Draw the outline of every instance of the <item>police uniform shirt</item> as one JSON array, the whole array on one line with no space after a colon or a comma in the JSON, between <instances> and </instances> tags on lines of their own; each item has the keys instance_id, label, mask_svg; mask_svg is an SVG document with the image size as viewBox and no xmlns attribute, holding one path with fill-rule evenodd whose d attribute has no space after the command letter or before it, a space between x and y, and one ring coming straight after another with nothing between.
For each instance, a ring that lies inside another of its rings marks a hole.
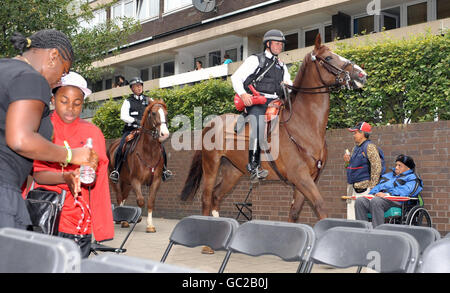
<instances>
[{"instance_id":1,"label":"police uniform shirt","mask_svg":"<svg viewBox=\"0 0 450 293\"><path fill-rule=\"evenodd\" d=\"M131 105L127 98L123 103L121 109L120 119L125 122L128 126L131 126L136 120L135 118L131 116L130 109ZM144 95L142 95L138 96L133 94L132 96L136 99L142 101L144 100ZM149 98L149 102L153 101L153 99L151 98Z\"/></svg>"},{"instance_id":2,"label":"police uniform shirt","mask_svg":"<svg viewBox=\"0 0 450 293\"><path fill-rule=\"evenodd\" d=\"M240 96L246 92L244 88L244 83L248 76L249 76L255 72L259 65L259 58L255 55L251 55L253 56L248 57L244 62L236 71L231 77L231 79L234 91ZM292 83L289 72L285 64L279 60L278 61L279 65L282 66L284 71L283 80L286 84L292 85ZM271 60L274 56L268 50L265 50L265 56Z\"/></svg>"}]
</instances>

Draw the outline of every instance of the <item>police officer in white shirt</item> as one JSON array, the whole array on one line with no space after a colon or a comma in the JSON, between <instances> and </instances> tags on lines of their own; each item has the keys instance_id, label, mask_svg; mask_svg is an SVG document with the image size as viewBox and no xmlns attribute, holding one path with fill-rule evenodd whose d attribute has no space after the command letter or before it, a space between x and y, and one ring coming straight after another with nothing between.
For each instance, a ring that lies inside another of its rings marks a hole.
<instances>
[{"instance_id":1,"label":"police officer in white shirt","mask_svg":"<svg viewBox=\"0 0 450 293\"><path fill-rule=\"evenodd\" d=\"M284 93L282 83L293 85L286 65L278 59L278 55L283 51L286 40L282 32L278 30L269 30L263 37L264 52L250 56L244 62L231 77L232 84L235 91L240 97L246 106L245 110L248 115L252 130L250 135L249 148L249 163L246 167L250 173L252 182L256 182L261 179L263 179L268 175L268 171L261 168L260 163L260 154L261 148L259 143L264 137L264 133L265 124L264 117L268 104L274 100L282 97ZM248 87L251 84L261 94L267 98L267 102L264 104L253 105L251 92ZM257 125L252 125L255 121Z\"/></svg>"},{"instance_id":2,"label":"police officer in white shirt","mask_svg":"<svg viewBox=\"0 0 450 293\"><path fill-rule=\"evenodd\" d=\"M109 177L115 183L117 183L119 179L119 175L122 164L124 158L121 150L122 150L126 137L134 130L140 128L142 117L146 108L153 99L143 94L143 82L139 77L135 77L129 81L129 85L133 93L126 99L124 101L121 108L120 119L125 122L121 140L115 154L115 166ZM163 177L164 181L170 178L172 175L171 171L166 169L167 160L165 152L163 147L164 162Z\"/></svg>"}]
</instances>

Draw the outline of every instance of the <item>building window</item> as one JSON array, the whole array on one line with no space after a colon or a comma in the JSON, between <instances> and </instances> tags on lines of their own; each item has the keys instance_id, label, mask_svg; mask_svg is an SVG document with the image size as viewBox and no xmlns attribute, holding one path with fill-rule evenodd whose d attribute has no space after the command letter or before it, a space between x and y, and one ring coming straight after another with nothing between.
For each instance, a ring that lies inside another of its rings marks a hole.
<instances>
[{"instance_id":1,"label":"building window","mask_svg":"<svg viewBox=\"0 0 450 293\"><path fill-rule=\"evenodd\" d=\"M209 67L210 67L222 64L221 63L221 51L214 51L209 53Z\"/></svg>"},{"instance_id":2,"label":"building window","mask_svg":"<svg viewBox=\"0 0 450 293\"><path fill-rule=\"evenodd\" d=\"M149 69L147 68L143 69L140 70L140 75L142 80L145 81L149 80Z\"/></svg>"},{"instance_id":3,"label":"building window","mask_svg":"<svg viewBox=\"0 0 450 293\"><path fill-rule=\"evenodd\" d=\"M316 36L318 35L319 31L318 27L317 29L310 30L305 32L305 47L306 47L314 45Z\"/></svg>"},{"instance_id":4,"label":"building window","mask_svg":"<svg viewBox=\"0 0 450 293\"><path fill-rule=\"evenodd\" d=\"M122 16L129 17L133 17L135 16L134 11L135 13L135 8L134 10L135 5L134 1L129 1L124 3L124 15Z\"/></svg>"},{"instance_id":5,"label":"building window","mask_svg":"<svg viewBox=\"0 0 450 293\"><path fill-rule=\"evenodd\" d=\"M326 27L325 25L324 32L324 41L325 43L330 42L334 41L333 40L332 29L332 25L327 25Z\"/></svg>"},{"instance_id":6,"label":"building window","mask_svg":"<svg viewBox=\"0 0 450 293\"><path fill-rule=\"evenodd\" d=\"M407 25L412 25L422 23L427 21L427 2L424 2L420 3L407 6Z\"/></svg>"},{"instance_id":7,"label":"building window","mask_svg":"<svg viewBox=\"0 0 450 293\"><path fill-rule=\"evenodd\" d=\"M388 30L398 28L400 27L400 7L396 7L394 8L386 9L381 12L380 25L380 31L384 30Z\"/></svg>"},{"instance_id":8,"label":"building window","mask_svg":"<svg viewBox=\"0 0 450 293\"><path fill-rule=\"evenodd\" d=\"M365 16L357 18L354 19L353 27L354 29L353 34L357 34L360 35L364 34L368 34L375 31L374 18L372 15L368 15L370 16Z\"/></svg>"},{"instance_id":9,"label":"building window","mask_svg":"<svg viewBox=\"0 0 450 293\"><path fill-rule=\"evenodd\" d=\"M225 54L223 55L228 55L230 59L234 62L236 62L238 59L237 53L237 49L235 48L233 49L225 50Z\"/></svg>"},{"instance_id":10,"label":"building window","mask_svg":"<svg viewBox=\"0 0 450 293\"><path fill-rule=\"evenodd\" d=\"M154 65L156 66L152 66L152 79L157 79L161 77L161 65Z\"/></svg>"},{"instance_id":11,"label":"building window","mask_svg":"<svg viewBox=\"0 0 450 293\"><path fill-rule=\"evenodd\" d=\"M192 5L192 0L165 0L164 3L164 12L168 12L177 10Z\"/></svg>"},{"instance_id":12,"label":"building window","mask_svg":"<svg viewBox=\"0 0 450 293\"><path fill-rule=\"evenodd\" d=\"M159 0L137 0L136 3L136 11L137 11L136 15L137 15L139 20L144 20L155 17L159 16Z\"/></svg>"},{"instance_id":13,"label":"building window","mask_svg":"<svg viewBox=\"0 0 450 293\"><path fill-rule=\"evenodd\" d=\"M174 61L170 61L172 62L167 62L163 64L163 76L165 77L169 76L174 75L175 70L175 66Z\"/></svg>"},{"instance_id":14,"label":"building window","mask_svg":"<svg viewBox=\"0 0 450 293\"><path fill-rule=\"evenodd\" d=\"M98 92L103 90L103 80L102 80L95 82L92 86L92 92Z\"/></svg>"},{"instance_id":15,"label":"building window","mask_svg":"<svg viewBox=\"0 0 450 293\"><path fill-rule=\"evenodd\" d=\"M113 88L112 87L112 79L106 79L105 82L105 90Z\"/></svg>"},{"instance_id":16,"label":"building window","mask_svg":"<svg viewBox=\"0 0 450 293\"><path fill-rule=\"evenodd\" d=\"M436 0L437 6L437 19L441 19L450 17L450 1L446 0Z\"/></svg>"},{"instance_id":17,"label":"building window","mask_svg":"<svg viewBox=\"0 0 450 293\"><path fill-rule=\"evenodd\" d=\"M285 51L294 50L294 49L298 49L298 33L293 33L295 34L290 34L285 36L286 42L285 47Z\"/></svg>"}]
</instances>

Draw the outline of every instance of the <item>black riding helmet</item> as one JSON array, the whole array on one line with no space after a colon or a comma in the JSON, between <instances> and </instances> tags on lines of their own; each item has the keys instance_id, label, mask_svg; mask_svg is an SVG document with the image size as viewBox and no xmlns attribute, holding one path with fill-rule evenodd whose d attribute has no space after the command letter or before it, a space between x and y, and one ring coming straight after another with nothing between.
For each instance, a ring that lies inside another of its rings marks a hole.
<instances>
[{"instance_id":1,"label":"black riding helmet","mask_svg":"<svg viewBox=\"0 0 450 293\"><path fill-rule=\"evenodd\" d=\"M140 77L135 77L131 79L129 83L130 88L132 88L132 85L140 83L142 86L143 84L143 82Z\"/></svg>"},{"instance_id":2,"label":"black riding helmet","mask_svg":"<svg viewBox=\"0 0 450 293\"><path fill-rule=\"evenodd\" d=\"M264 50L267 48L271 49L270 48L270 46L268 44L269 41L276 41L283 42L285 45L286 41L284 34L281 31L276 29L273 29L268 31L264 34L263 40Z\"/></svg>"}]
</instances>

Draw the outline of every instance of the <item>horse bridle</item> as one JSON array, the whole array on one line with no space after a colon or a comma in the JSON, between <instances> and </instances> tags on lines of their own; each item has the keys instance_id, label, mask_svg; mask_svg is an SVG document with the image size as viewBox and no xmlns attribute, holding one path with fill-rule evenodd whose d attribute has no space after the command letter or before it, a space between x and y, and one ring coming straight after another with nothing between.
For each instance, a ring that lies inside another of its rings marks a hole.
<instances>
[{"instance_id":1,"label":"horse bridle","mask_svg":"<svg viewBox=\"0 0 450 293\"><path fill-rule=\"evenodd\" d=\"M308 88L296 87L288 85L284 86L294 91L309 94L318 94L329 93L334 90L341 88L351 89L350 83L351 79L349 71L346 71L345 68L351 64L354 69L354 62L348 60L340 68L332 64L321 56L315 55L311 51L311 60L315 65L320 79L323 85L321 86ZM324 81L320 72L319 65L323 67L330 73L335 76L335 83L331 84L328 84ZM324 91L315 91L313 90L323 89L327 89Z\"/></svg>"},{"instance_id":2,"label":"horse bridle","mask_svg":"<svg viewBox=\"0 0 450 293\"><path fill-rule=\"evenodd\" d=\"M156 124L153 120L152 125L152 127L150 128L146 128L143 126L142 125L141 129L143 132L151 135L154 140L155 138L155 140L159 138L159 131L157 127L163 124L166 124L167 127L167 122L161 122L158 124ZM161 105L164 109L164 105L163 104L155 103L152 107L152 108L157 105ZM151 108L150 111L151 113Z\"/></svg>"}]
</instances>

